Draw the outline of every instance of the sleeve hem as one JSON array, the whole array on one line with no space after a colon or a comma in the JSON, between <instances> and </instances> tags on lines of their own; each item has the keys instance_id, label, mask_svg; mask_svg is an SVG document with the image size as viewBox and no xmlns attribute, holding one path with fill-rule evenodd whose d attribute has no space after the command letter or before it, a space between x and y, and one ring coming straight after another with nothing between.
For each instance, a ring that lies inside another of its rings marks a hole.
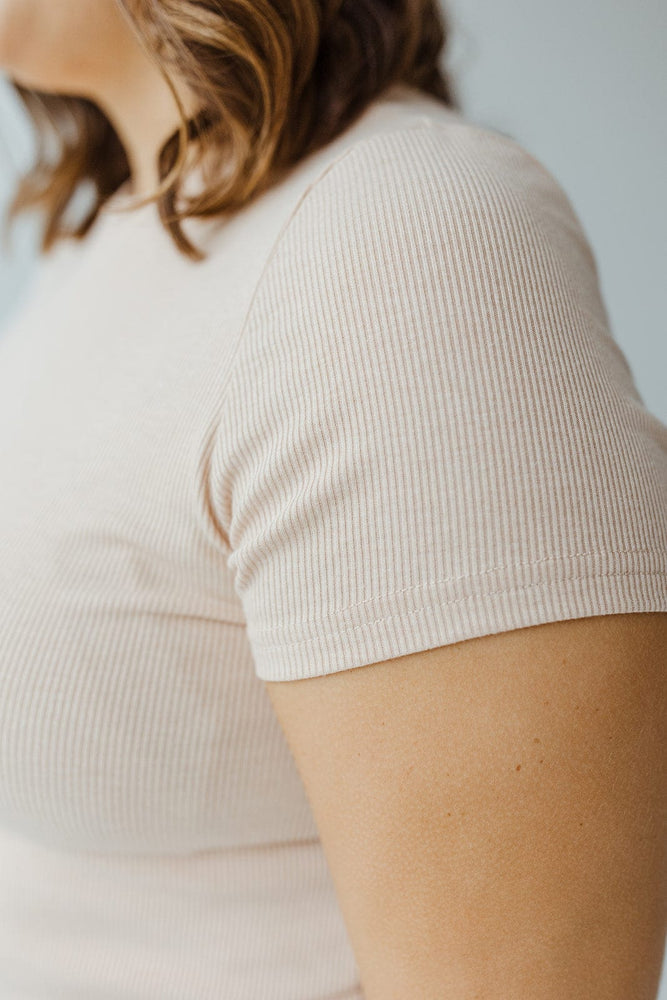
<instances>
[{"instance_id":1,"label":"sleeve hem","mask_svg":"<svg viewBox=\"0 0 667 1000\"><path fill-rule=\"evenodd\" d=\"M653 550L633 550L613 553L592 553L555 557L459 578L435 581L367 601L335 613L322 620L249 632L257 677L267 681L294 680L337 672L464 640L555 621L611 614L667 611L667 559Z\"/></svg>"}]
</instances>

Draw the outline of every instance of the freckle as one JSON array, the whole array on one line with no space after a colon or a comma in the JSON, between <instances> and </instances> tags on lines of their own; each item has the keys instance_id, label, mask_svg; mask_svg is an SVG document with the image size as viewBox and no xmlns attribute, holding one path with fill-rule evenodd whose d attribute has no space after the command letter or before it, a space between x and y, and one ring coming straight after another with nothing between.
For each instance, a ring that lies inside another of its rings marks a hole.
<instances>
[{"instance_id":1,"label":"freckle","mask_svg":"<svg viewBox=\"0 0 667 1000\"><path fill-rule=\"evenodd\" d=\"M578 710L580 706L578 704L576 705L575 706L575 710Z\"/></svg>"},{"instance_id":2,"label":"freckle","mask_svg":"<svg viewBox=\"0 0 667 1000\"><path fill-rule=\"evenodd\" d=\"M580 827L583 826L583 822L580 822L579 825Z\"/></svg>"},{"instance_id":3,"label":"freckle","mask_svg":"<svg viewBox=\"0 0 667 1000\"><path fill-rule=\"evenodd\" d=\"M521 769L521 765L519 763L516 767L516 771L519 771Z\"/></svg>"},{"instance_id":4,"label":"freckle","mask_svg":"<svg viewBox=\"0 0 667 1000\"><path fill-rule=\"evenodd\" d=\"M539 738L534 738L533 742L537 744L540 744L541 742Z\"/></svg>"},{"instance_id":5,"label":"freckle","mask_svg":"<svg viewBox=\"0 0 667 1000\"><path fill-rule=\"evenodd\" d=\"M447 814L448 818L449 816L450 818L451 814L449 811Z\"/></svg>"},{"instance_id":6,"label":"freckle","mask_svg":"<svg viewBox=\"0 0 667 1000\"><path fill-rule=\"evenodd\" d=\"M543 763L543 759L539 759L541 760L538 762Z\"/></svg>"},{"instance_id":7,"label":"freckle","mask_svg":"<svg viewBox=\"0 0 667 1000\"><path fill-rule=\"evenodd\" d=\"M551 703L548 700L543 702L544 705L548 705Z\"/></svg>"}]
</instances>

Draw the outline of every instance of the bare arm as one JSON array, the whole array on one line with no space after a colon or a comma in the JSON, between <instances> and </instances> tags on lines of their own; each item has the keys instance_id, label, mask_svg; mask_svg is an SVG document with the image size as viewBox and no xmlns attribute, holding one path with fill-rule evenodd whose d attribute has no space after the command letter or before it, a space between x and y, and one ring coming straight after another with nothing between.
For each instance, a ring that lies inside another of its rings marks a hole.
<instances>
[{"instance_id":1,"label":"bare arm","mask_svg":"<svg viewBox=\"0 0 667 1000\"><path fill-rule=\"evenodd\" d=\"M604 616L558 622L475 639L329 675L288 682L266 682L269 695L294 756L310 800L368 1000L486 1000L491 997L534 1000L656 1000L667 920L667 613Z\"/></svg>"}]
</instances>

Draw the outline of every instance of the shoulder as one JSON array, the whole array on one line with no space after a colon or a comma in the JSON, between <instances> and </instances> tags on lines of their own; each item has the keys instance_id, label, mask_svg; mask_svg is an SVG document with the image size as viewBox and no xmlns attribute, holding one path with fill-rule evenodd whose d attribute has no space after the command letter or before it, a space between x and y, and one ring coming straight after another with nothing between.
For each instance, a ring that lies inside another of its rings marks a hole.
<instances>
[{"instance_id":1,"label":"shoulder","mask_svg":"<svg viewBox=\"0 0 667 1000\"><path fill-rule=\"evenodd\" d=\"M548 168L512 137L450 115L434 121L421 114L404 124L353 140L335 154L303 192L270 255L256 291L254 312L265 321L277 301L302 303L304 291L318 289L317 302L339 302L343 288L346 302L358 300L368 309L373 299L399 296L402 289L446 296L450 303L473 297L480 309L499 298L510 306L518 304L520 288L541 301L558 290L577 299L604 324L607 320L600 294L598 268L589 240L567 194ZM261 308L268 295L270 308Z\"/></svg>"},{"instance_id":2,"label":"shoulder","mask_svg":"<svg viewBox=\"0 0 667 1000\"><path fill-rule=\"evenodd\" d=\"M400 260L403 269L419 262L423 255L438 256L441 267L447 256L487 266L498 256L518 264L529 250L533 255L559 257L570 274L581 273L590 290L597 284L597 266L586 234L568 195L548 168L514 138L452 114L438 118L421 115L403 124L352 140L327 163L315 181L307 186L274 248L274 256L286 255L290 265L309 270L319 265L343 268L350 257L371 263L379 258L390 265Z\"/></svg>"},{"instance_id":3,"label":"shoulder","mask_svg":"<svg viewBox=\"0 0 667 1000\"><path fill-rule=\"evenodd\" d=\"M330 207L339 216L361 209L364 215L379 211L396 216L416 202L446 203L452 207L470 202L487 206L509 201L536 208L543 201L558 202L563 210L572 212L572 205L558 181L543 163L511 136L468 121L456 114L437 117L422 115L398 125L352 140L327 163L315 182L310 184L294 218Z\"/></svg>"}]
</instances>

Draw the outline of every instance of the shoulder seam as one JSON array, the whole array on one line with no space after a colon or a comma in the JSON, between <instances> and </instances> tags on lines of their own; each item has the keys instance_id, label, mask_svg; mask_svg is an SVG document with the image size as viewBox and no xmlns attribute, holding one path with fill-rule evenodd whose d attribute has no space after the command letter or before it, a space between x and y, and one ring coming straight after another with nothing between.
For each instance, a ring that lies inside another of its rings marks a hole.
<instances>
[{"instance_id":1,"label":"shoulder seam","mask_svg":"<svg viewBox=\"0 0 667 1000\"><path fill-rule=\"evenodd\" d=\"M295 220L300 214L304 204L320 184L341 162L380 138L402 132L420 129L430 130L434 125L429 116L423 113L417 120L409 124L405 124L397 128L373 134L349 145L330 161L324 167L308 184L301 193L289 214L283 222L266 258L249 300L248 305L229 359L227 375L221 388L219 412L223 409L227 388L231 381L238 355L258 297L271 264Z\"/></svg>"},{"instance_id":2,"label":"shoulder seam","mask_svg":"<svg viewBox=\"0 0 667 1000\"><path fill-rule=\"evenodd\" d=\"M330 174L335 172L341 163L359 155L383 140L402 133L420 131L431 132L444 132L453 127L463 127L474 131L491 140L510 145L515 151L523 153L533 165L543 172L549 173L543 164L511 135L496 130L492 127L477 124L466 119L462 119L447 123L435 121L429 113L422 113L412 122L390 129L380 131L351 143L329 161L317 175L307 184L281 226L265 259L249 300L234 346L230 355L227 376L221 390L223 399L234 369L237 356L262 288L272 263L296 219L301 215L304 205Z\"/></svg>"},{"instance_id":3,"label":"shoulder seam","mask_svg":"<svg viewBox=\"0 0 667 1000\"><path fill-rule=\"evenodd\" d=\"M355 154L360 155L380 141L402 133L422 130L426 132L443 132L452 127L464 127L475 131L491 139L510 144L526 154L532 162L544 171L544 166L511 136L488 127L478 125L465 119L455 121L450 124L434 121L429 113L421 113L415 121L375 133L350 144L329 162L324 167L310 182L301 193L296 203L282 224L262 267L259 277L254 286L230 361L230 369L232 368L238 349L250 320L254 306L273 260L302 211L304 204L321 184L342 162L353 158Z\"/></svg>"},{"instance_id":4,"label":"shoulder seam","mask_svg":"<svg viewBox=\"0 0 667 1000\"><path fill-rule=\"evenodd\" d=\"M348 159L361 148L365 148L379 137L419 128L430 130L433 124L427 114L422 114L415 122L369 136L345 147L338 155L334 156L308 184L299 196L295 204L282 224L262 266L259 277L255 284L233 346L229 355L226 374L221 383L215 416L211 425L212 437L209 441L209 449L214 446L221 431L229 390L237 370L237 361L246 338L246 334L261 288L272 263L287 234L308 198L319 185L343 161ZM227 549L232 551L226 527L217 523L216 518L216 525L221 534ZM210 469L210 451L205 465Z\"/></svg>"},{"instance_id":5,"label":"shoulder seam","mask_svg":"<svg viewBox=\"0 0 667 1000\"><path fill-rule=\"evenodd\" d=\"M260 275L255 285L241 329L240 336L246 325L259 288L262 283L272 261L284 239L288 231L301 211L305 202L326 177L344 160L349 158L360 149L364 149L376 139L397 133L414 130L419 128L430 129L434 124L426 115L422 115L415 122L384 132L377 133L362 139L349 145L330 161L324 167L310 182L301 193L294 206L287 217L283 222L263 265Z\"/></svg>"},{"instance_id":6,"label":"shoulder seam","mask_svg":"<svg viewBox=\"0 0 667 1000\"><path fill-rule=\"evenodd\" d=\"M510 144L524 153L544 171L543 165L512 137L487 126L479 125L466 119L458 119L449 124L433 120L433 116L424 111L413 121L386 130L382 130L353 142L334 156L306 186L286 218L282 223L264 262L252 292L234 344L229 357L226 377L220 389L219 416L223 411L226 394L236 369L236 362L255 308L272 263L307 202L325 179L335 172L341 163L363 153L383 140L401 133L423 131L428 133L443 132L452 127L470 129L489 139Z\"/></svg>"}]
</instances>

